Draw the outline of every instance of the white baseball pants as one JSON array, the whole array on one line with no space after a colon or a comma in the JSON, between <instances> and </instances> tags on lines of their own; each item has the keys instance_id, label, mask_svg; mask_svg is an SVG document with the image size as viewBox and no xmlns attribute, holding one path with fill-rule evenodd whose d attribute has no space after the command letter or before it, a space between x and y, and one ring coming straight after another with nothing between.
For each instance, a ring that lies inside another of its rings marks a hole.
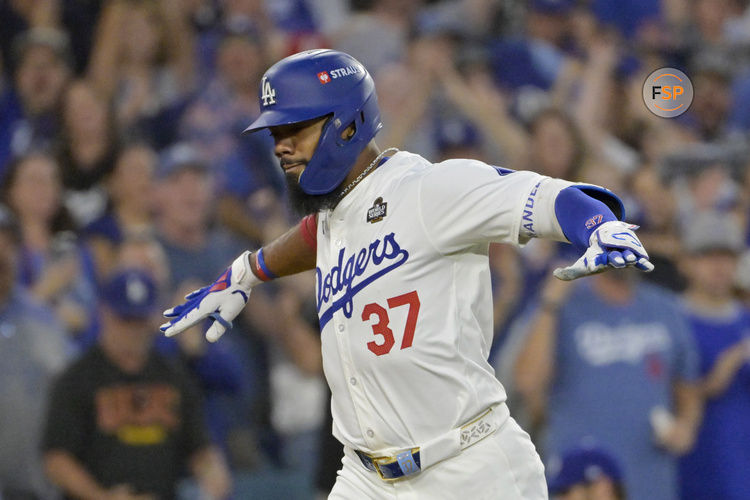
<instances>
[{"instance_id":1,"label":"white baseball pants","mask_svg":"<svg viewBox=\"0 0 750 500\"><path fill-rule=\"evenodd\" d=\"M405 500L457 500L546 500L548 496L543 465L529 436L510 416L495 433L463 451L458 455L434 465L413 476L392 482L383 481L376 473L365 469L357 455L349 447L344 448L343 468L339 470L335 485L328 500L392 499Z\"/></svg>"}]
</instances>

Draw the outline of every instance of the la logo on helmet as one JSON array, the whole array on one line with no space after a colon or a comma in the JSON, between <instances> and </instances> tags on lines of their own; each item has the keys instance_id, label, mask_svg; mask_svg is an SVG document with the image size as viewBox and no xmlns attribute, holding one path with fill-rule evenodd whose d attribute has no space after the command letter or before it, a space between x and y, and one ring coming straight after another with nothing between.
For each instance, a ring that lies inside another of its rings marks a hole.
<instances>
[{"instance_id":1,"label":"la logo on helmet","mask_svg":"<svg viewBox=\"0 0 750 500\"><path fill-rule=\"evenodd\" d=\"M263 105L266 106L276 103L275 96L275 91L272 87L266 76L264 76L261 83L262 89L262 95Z\"/></svg>"}]
</instances>

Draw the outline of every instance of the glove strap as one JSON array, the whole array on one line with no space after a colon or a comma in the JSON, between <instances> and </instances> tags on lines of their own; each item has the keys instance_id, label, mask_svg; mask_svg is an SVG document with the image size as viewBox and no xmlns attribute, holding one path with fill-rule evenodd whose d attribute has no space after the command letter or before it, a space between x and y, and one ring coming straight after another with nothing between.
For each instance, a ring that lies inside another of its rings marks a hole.
<instances>
[{"instance_id":1,"label":"glove strap","mask_svg":"<svg viewBox=\"0 0 750 500\"><path fill-rule=\"evenodd\" d=\"M232 322L227 320L223 318L219 312L215 312L210 314L207 316L218 322L227 330L230 330L232 327Z\"/></svg>"}]
</instances>

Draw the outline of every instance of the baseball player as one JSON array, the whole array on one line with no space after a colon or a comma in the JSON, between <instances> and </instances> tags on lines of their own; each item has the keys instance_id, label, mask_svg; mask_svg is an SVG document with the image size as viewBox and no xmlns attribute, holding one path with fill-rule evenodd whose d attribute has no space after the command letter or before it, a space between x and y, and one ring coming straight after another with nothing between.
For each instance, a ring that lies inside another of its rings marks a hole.
<instances>
[{"instance_id":1,"label":"baseball player","mask_svg":"<svg viewBox=\"0 0 750 500\"><path fill-rule=\"evenodd\" d=\"M314 269L325 375L332 391L333 434L345 445L343 463L330 499L386 498L413 499L466 498L547 499L543 466L529 437L509 415L505 392L487 361L493 335L488 243L522 244L535 237L566 241L580 247L583 256L569 267L555 270L555 275L566 281L614 267L632 266L647 272L653 268L631 225L620 221L623 212L620 200L606 189L551 178L527 171L513 171L472 160L449 160L435 165L417 155L391 148L380 151L373 138L382 126L373 82L365 67L349 55L331 50L315 50L289 56L269 68L260 82L261 115L245 131L269 130L275 142L275 152L286 175L292 204L308 215L294 228L254 253L243 252L214 283L186 296L186 302L164 312L170 320L160 328L169 337L204 319L213 320L205 335L215 342L243 308L254 286L272 279Z\"/></svg>"}]
</instances>

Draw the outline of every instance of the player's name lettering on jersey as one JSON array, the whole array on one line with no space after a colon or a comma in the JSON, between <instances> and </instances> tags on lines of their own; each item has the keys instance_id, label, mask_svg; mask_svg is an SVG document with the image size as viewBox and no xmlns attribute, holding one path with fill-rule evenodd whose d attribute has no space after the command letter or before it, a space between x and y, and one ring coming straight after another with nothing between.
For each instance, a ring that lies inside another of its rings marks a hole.
<instances>
[{"instance_id":1,"label":"player's name lettering on jersey","mask_svg":"<svg viewBox=\"0 0 750 500\"><path fill-rule=\"evenodd\" d=\"M525 205L522 218L523 222L523 228L527 231L527 235L530 236L535 237L536 233L533 226L534 209L535 201L541 181L537 183L529 194Z\"/></svg>"},{"instance_id":2,"label":"player's name lettering on jersey","mask_svg":"<svg viewBox=\"0 0 750 500\"><path fill-rule=\"evenodd\" d=\"M357 251L347 257L346 247L339 251L337 264L333 266L329 272L324 275L320 267L316 268L317 305L321 330L337 311L342 308L347 319L352 316L354 296L376 280L402 265L408 260L409 254L407 250L401 248L395 237L395 233L390 233L381 240L377 239L364 248ZM374 271L368 274L371 269L371 265L375 267ZM323 311L324 306L330 303L329 307Z\"/></svg>"}]
</instances>

